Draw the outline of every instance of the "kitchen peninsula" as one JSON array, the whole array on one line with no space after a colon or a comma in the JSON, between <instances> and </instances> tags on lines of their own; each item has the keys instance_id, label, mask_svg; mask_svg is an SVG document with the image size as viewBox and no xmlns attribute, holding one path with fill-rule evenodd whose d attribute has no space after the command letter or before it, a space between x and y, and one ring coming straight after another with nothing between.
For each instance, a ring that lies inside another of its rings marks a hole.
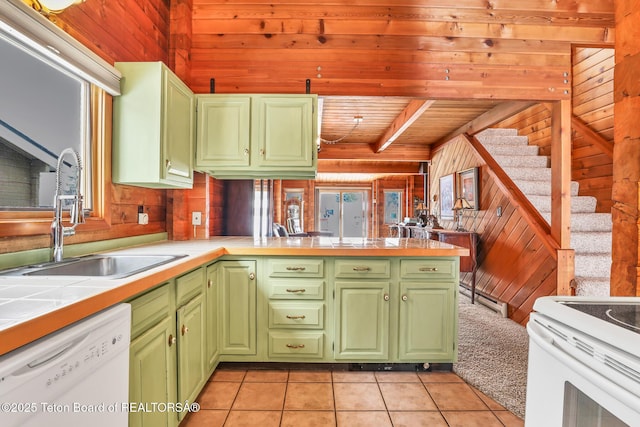
<instances>
[{"instance_id":1,"label":"kitchen peninsula","mask_svg":"<svg viewBox=\"0 0 640 427\"><path fill-rule=\"evenodd\" d=\"M298 238L277 238L255 239L247 237L220 237L208 240L190 241L165 241L108 252L115 254L183 254L187 256L171 263L122 279L107 279L96 277L0 276L0 286L49 286L58 288L57 292L22 298L7 302L25 307L21 312L14 310L10 315L3 315L3 320L0 324L0 355L5 353L103 309L148 291L160 284L202 266L231 257L321 257L325 259L344 258L348 259L377 257L389 260L395 259L418 260L424 257L445 257L455 264L447 281L457 282L458 257L468 255L467 249L426 239L341 239L324 237ZM400 271L391 271L397 282ZM32 307L26 306L31 298L34 302ZM42 304L48 297L50 304ZM399 264L393 267L399 269Z\"/></svg>"},{"instance_id":2,"label":"kitchen peninsula","mask_svg":"<svg viewBox=\"0 0 640 427\"><path fill-rule=\"evenodd\" d=\"M219 362L368 363L417 363L426 367L433 363L451 366L457 357L457 305L460 256L468 255L468 249L428 239L339 239L327 237L252 238L223 237L196 241L165 241L113 251L108 255L184 255L178 259L124 278L110 279L97 277L0 275L0 287L15 291L20 297L0 305L0 355L121 302L131 303L129 398L133 402L174 401L194 401ZM177 425L184 415L161 414L163 425ZM145 417L159 414L131 413L129 425L143 425Z\"/></svg>"}]
</instances>

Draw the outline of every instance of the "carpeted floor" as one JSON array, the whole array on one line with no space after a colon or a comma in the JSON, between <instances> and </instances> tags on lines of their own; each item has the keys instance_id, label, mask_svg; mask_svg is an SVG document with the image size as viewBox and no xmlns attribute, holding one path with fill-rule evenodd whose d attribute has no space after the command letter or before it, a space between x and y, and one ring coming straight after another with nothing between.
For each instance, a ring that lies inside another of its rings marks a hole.
<instances>
[{"instance_id":1,"label":"carpeted floor","mask_svg":"<svg viewBox=\"0 0 640 427\"><path fill-rule=\"evenodd\" d=\"M459 351L458 362L454 364L453 370L467 382L498 402L515 414L524 419L526 391L528 348L528 336L525 328L478 303L471 305L468 297L460 294L459 313Z\"/></svg>"}]
</instances>

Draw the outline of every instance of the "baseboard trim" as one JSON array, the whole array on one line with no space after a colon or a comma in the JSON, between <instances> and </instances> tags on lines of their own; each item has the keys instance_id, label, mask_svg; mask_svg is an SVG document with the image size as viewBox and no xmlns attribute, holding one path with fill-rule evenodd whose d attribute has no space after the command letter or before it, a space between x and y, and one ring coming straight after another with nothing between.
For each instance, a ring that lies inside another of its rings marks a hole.
<instances>
[{"instance_id":1,"label":"baseboard trim","mask_svg":"<svg viewBox=\"0 0 640 427\"><path fill-rule=\"evenodd\" d=\"M502 317L507 318L508 316L508 304L504 302L494 300L485 296L481 294L476 293L475 298L475 302L479 303L502 315ZM461 284L459 288L461 294L471 299L471 292L468 288Z\"/></svg>"}]
</instances>

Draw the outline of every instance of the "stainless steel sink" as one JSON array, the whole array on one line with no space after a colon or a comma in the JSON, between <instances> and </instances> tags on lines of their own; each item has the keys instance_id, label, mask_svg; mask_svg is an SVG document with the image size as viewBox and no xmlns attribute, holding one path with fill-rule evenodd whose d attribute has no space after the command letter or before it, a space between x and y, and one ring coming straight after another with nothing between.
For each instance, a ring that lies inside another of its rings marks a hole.
<instances>
[{"instance_id":1,"label":"stainless steel sink","mask_svg":"<svg viewBox=\"0 0 640 427\"><path fill-rule=\"evenodd\" d=\"M174 261L187 255L126 255L91 255L83 257L67 259L61 262L33 265L10 270L0 274L5 275L38 276L73 276L96 277L114 279L122 278Z\"/></svg>"}]
</instances>

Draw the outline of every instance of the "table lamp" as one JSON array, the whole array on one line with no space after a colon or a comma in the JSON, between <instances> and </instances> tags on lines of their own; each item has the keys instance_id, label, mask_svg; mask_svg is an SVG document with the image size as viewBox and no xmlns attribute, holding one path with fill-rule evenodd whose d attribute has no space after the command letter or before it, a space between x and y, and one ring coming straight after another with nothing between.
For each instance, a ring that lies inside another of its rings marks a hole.
<instances>
[{"instance_id":1,"label":"table lamp","mask_svg":"<svg viewBox=\"0 0 640 427\"><path fill-rule=\"evenodd\" d=\"M454 205L452 209L454 210L457 216L457 226L456 231L466 231L462 225L463 211L466 209L473 209L469 203L465 198L460 197L456 199L456 200Z\"/></svg>"}]
</instances>

